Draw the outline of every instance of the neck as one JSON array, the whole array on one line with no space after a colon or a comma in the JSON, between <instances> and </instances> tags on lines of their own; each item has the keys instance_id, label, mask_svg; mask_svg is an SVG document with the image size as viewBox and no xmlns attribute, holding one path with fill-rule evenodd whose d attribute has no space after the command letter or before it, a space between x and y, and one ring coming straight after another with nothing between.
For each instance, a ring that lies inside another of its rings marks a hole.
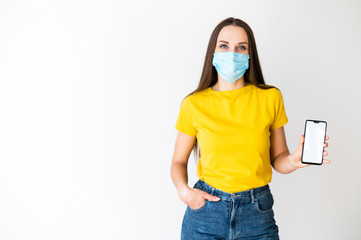
<instances>
[{"instance_id":1,"label":"neck","mask_svg":"<svg viewBox=\"0 0 361 240\"><path fill-rule=\"evenodd\" d=\"M238 89L247 85L249 84L245 84L244 77L241 78L237 80L233 83L230 83L226 81L219 76L218 75L218 80L216 84L212 86L212 89L216 91L225 91Z\"/></svg>"}]
</instances>

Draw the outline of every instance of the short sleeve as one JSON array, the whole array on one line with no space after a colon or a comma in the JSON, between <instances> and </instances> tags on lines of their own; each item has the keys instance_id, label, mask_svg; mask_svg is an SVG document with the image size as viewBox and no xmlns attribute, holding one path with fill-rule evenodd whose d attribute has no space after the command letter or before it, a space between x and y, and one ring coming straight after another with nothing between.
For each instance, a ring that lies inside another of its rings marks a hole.
<instances>
[{"instance_id":1,"label":"short sleeve","mask_svg":"<svg viewBox=\"0 0 361 240\"><path fill-rule=\"evenodd\" d=\"M287 123L288 121L288 120L285 109L283 99L283 97L280 91L281 90L275 89L274 106L274 120L272 126L271 124L271 129L276 129L281 127Z\"/></svg>"},{"instance_id":2,"label":"short sleeve","mask_svg":"<svg viewBox=\"0 0 361 240\"><path fill-rule=\"evenodd\" d=\"M182 102L176 123L175 128L176 129L186 134L191 136L195 136L197 132L197 131L194 126L194 123L192 117L192 107L191 102L187 96Z\"/></svg>"}]
</instances>

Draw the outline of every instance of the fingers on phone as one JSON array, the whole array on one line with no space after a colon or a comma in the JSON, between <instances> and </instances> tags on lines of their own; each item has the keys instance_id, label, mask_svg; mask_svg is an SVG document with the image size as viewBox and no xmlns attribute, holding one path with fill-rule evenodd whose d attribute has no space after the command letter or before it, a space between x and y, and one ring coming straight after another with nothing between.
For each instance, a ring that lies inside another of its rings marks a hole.
<instances>
[{"instance_id":1,"label":"fingers on phone","mask_svg":"<svg viewBox=\"0 0 361 240\"><path fill-rule=\"evenodd\" d=\"M323 159L323 163L326 164L330 163L331 161L327 159Z\"/></svg>"}]
</instances>

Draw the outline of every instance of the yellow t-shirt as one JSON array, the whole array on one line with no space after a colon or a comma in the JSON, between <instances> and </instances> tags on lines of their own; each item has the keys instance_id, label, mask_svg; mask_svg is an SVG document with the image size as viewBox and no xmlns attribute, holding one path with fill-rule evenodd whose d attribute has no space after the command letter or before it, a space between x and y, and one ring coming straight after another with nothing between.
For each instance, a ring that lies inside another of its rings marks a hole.
<instances>
[{"instance_id":1,"label":"yellow t-shirt","mask_svg":"<svg viewBox=\"0 0 361 240\"><path fill-rule=\"evenodd\" d=\"M230 193L239 192L266 185L272 180L272 169L270 161L270 129L276 129L288 123L281 92L277 88L262 89L252 84L237 89L225 91L216 91L210 88L200 91L185 98L181 105L175 129L192 136L196 136L200 150L200 157L197 168L197 176L211 186L220 190Z\"/></svg>"}]
</instances>

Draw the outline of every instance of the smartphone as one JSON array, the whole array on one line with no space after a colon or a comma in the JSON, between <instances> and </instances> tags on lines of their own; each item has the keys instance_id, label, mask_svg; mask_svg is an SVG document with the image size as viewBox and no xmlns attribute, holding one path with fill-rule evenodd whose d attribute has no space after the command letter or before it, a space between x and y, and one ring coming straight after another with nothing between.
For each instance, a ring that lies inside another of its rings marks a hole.
<instances>
[{"instance_id":1,"label":"smartphone","mask_svg":"<svg viewBox=\"0 0 361 240\"><path fill-rule=\"evenodd\" d=\"M304 141L302 149L302 153L301 162L306 164L310 164L321 165L323 161L323 157L324 145L326 135L327 123L326 121L316 120L309 120L309 119L305 121L304 136Z\"/></svg>"}]
</instances>

